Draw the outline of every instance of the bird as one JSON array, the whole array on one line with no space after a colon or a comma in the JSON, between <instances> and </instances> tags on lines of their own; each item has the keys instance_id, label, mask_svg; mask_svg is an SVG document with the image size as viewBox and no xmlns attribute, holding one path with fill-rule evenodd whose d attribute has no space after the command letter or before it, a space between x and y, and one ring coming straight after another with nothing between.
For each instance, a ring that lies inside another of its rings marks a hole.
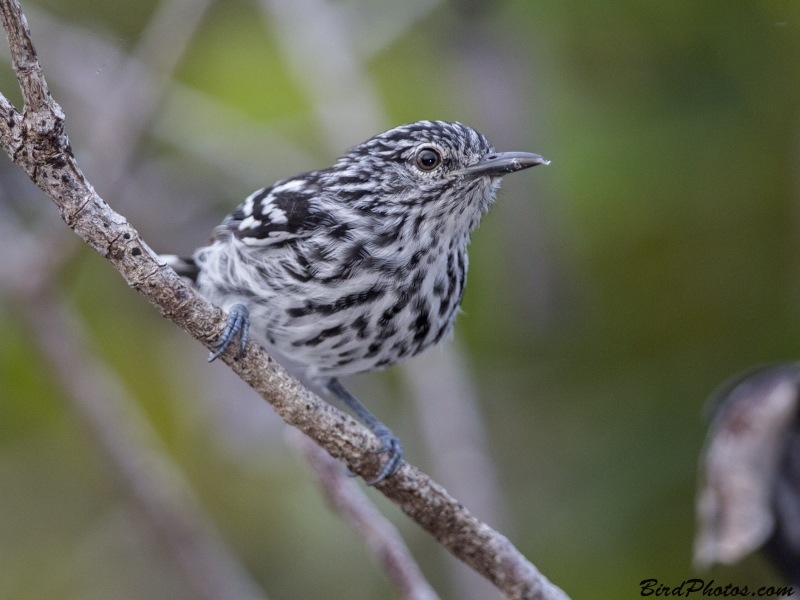
<instances>
[{"instance_id":1,"label":"bird","mask_svg":"<svg viewBox=\"0 0 800 600\"><path fill-rule=\"evenodd\" d=\"M211 362L238 340L240 357L251 335L281 364L307 382L339 399L375 434L388 457L377 476L366 484L373 485L395 474L403 464L404 451L400 440L339 382L340 377L389 368L451 337L465 287L470 236L494 201L503 175L550 162L537 154L522 152L497 152L484 135L461 123L425 120L394 127L352 148L330 168L296 175L252 193L214 229L209 242L189 257L161 254L161 258L205 297L228 312L226 327L212 348Z\"/></svg>"}]
</instances>

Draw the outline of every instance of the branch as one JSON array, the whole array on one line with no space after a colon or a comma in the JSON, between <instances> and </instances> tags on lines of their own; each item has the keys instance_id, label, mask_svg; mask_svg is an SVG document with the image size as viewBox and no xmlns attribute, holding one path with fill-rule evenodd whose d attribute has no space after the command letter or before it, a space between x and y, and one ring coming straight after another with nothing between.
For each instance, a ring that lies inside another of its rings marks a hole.
<instances>
[{"instance_id":1,"label":"branch","mask_svg":"<svg viewBox=\"0 0 800 600\"><path fill-rule=\"evenodd\" d=\"M200 505L182 473L159 444L157 436L117 376L89 351L78 319L67 307L59 305L47 290L34 299L29 298L22 309L51 365L68 391L72 401L92 428L111 461L116 473L145 512L179 567L184 580L198 598L206 600L266 600L265 596L254 579L236 558Z\"/></svg>"},{"instance_id":2,"label":"branch","mask_svg":"<svg viewBox=\"0 0 800 600\"><path fill-rule=\"evenodd\" d=\"M469 505L476 514L496 527L502 525L500 488L496 471L487 448L483 422L475 392L457 344L433 348L423 356L419 356L404 364L401 372L411 396L432 472L457 497ZM458 561L447 556L450 575L460 600L497 600L501 595L490 583Z\"/></svg>"},{"instance_id":3,"label":"branch","mask_svg":"<svg viewBox=\"0 0 800 600\"><path fill-rule=\"evenodd\" d=\"M355 482L346 476L338 462L332 458L309 438L292 429L288 429L291 441L302 453L313 469L329 504L361 539L381 565L385 573L398 590L404 600L439 600L438 596L425 579L396 528L378 510Z\"/></svg>"},{"instance_id":4,"label":"branch","mask_svg":"<svg viewBox=\"0 0 800 600\"><path fill-rule=\"evenodd\" d=\"M146 297L165 316L208 347L220 334L225 324L225 313L192 290L169 268L159 262L157 257L123 216L112 210L97 194L76 163L63 128L64 113L50 95L34 50L26 21L17 0L0 0L0 17L7 32L14 66L26 105L22 116L0 95L0 146L57 205L66 224L121 273L129 285ZM505 537L473 517L462 505L425 474L406 463L396 475L375 486L459 558L495 583L509 599L564 600L568 597L544 577ZM234 361L235 348L222 356L223 360L271 405L286 422L300 429L336 458L344 461L353 472L372 479L380 470L379 441L363 426L310 393L262 350L256 343L249 343L244 358Z\"/></svg>"},{"instance_id":5,"label":"branch","mask_svg":"<svg viewBox=\"0 0 800 600\"><path fill-rule=\"evenodd\" d=\"M197 598L205 600L265 600L266 596L228 547L212 521L201 507L190 485L161 443L152 427L116 373L91 351L85 330L77 313L64 303L58 302L52 284L53 276L71 254L63 241L68 234L62 227L48 249L37 242L48 235L49 226L37 228L33 233L23 232L23 225L0 203L0 254L4 259L0 265L0 289L5 300L13 303L24 317L49 365L73 406L88 425L119 481L147 516L151 525L172 557L177 573Z\"/></svg>"}]
</instances>

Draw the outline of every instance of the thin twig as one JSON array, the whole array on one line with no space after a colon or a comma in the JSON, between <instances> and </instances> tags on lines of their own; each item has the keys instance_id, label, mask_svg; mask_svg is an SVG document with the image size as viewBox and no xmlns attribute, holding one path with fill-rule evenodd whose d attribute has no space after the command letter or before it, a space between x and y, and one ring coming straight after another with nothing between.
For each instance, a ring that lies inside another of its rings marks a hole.
<instances>
[{"instance_id":1,"label":"thin twig","mask_svg":"<svg viewBox=\"0 0 800 600\"><path fill-rule=\"evenodd\" d=\"M8 34L12 58L26 104L24 119L4 97L0 102L0 144L9 155L57 205L65 222L121 273L128 283L156 306L160 312L207 346L219 337L225 322L224 313L189 288L172 270L158 262L158 257L142 240L134 228L98 196L77 165L63 130L63 113L49 95L20 6L16 0L0 0L0 16ZM473 517L457 500L415 467L405 464L397 474L375 486L458 557L494 582L508 598L562 600L567 596L543 576L505 537ZM243 359L234 361L235 348L221 357L276 410L286 422L302 430L335 457L344 461L352 471L369 478L376 475L382 463L378 440L353 419L314 396L269 357L257 344L251 342Z\"/></svg>"},{"instance_id":2,"label":"thin twig","mask_svg":"<svg viewBox=\"0 0 800 600\"><path fill-rule=\"evenodd\" d=\"M405 364L401 372L410 392L433 474L456 496L469 505L478 516L496 527L503 526L498 477L486 445L486 438L478 400L457 345L452 344L447 347L437 347ZM461 563L448 556L448 565L457 595L461 600L495 600L502 595L487 581Z\"/></svg>"},{"instance_id":3,"label":"thin twig","mask_svg":"<svg viewBox=\"0 0 800 600\"><path fill-rule=\"evenodd\" d=\"M82 329L74 313L46 292L22 307L42 349L82 415L89 422L122 480L142 507L180 567L184 580L198 598L209 600L265 600L265 596L255 581L228 548L211 520L205 514L181 471L168 456L151 427L116 375L91 353L82 334Z\"/></svg>"},{"instance_id":4,"label":"thin twig","mask_svg":"<svg viewBox=\"0 0 800 600\"><path fill-rule=\"evenodd\" d=\"M347 477L340 464L310 439L295 429L288 429L287 433L312 467L330 505L362 540L375 557L404 600L438 600L438 596L425 579L396 528L383 516L354 481Z\"/></svg>"},{"instance_id":5,"label":"thin twig","mask_svg":"<svg viewBox=\"0 0 800 600\"><path fill-rule=\"evenodd\" d=\"M121 380L90 348L85 328L76 312L56 298L52 285L53 276L69 255L36 244L43 232L27 234L11 213L3 212L0 222L0 253L4 258L0 274L0 289L25 317L35 339L75 408L88 424L114 469L115 474L142 508L174 559L182 578L197 597L207 600L264 600L265 596L255 581L228 548L211 520L204 512L180 469L171 458Z\"/></svg>"},{"instance_id":6,"label":"thin twig","mask_svg":"<svg viewBox=\"0 0 800 600\"><path fill-rule=\"evenodd\" d=\"M313 106L330 147L337 149L346 148L385 128L376 93L359 67L343 22L345 15L334 6L322 0L261 0L262 9L267 9L276 26L275 32L295 75L313 100Z\"/></svg>"},{"instance_id":7,"label":"thin twig","mask_svg":"<svg viewBox=\"0 0 800 600\"><path fill-rule=\"evenodd\" d=\"M100 118L95 120L90 143L99 152L104 179L112 190L121 184L124 176L129 169L132 156L147 125L153 117L170 84L173 72L193 37L210 5L212 0L162 0L157 6L133 53L125 58L116 73L111 77L110 104L105 106Z\"/></svg>"}]
</instances>

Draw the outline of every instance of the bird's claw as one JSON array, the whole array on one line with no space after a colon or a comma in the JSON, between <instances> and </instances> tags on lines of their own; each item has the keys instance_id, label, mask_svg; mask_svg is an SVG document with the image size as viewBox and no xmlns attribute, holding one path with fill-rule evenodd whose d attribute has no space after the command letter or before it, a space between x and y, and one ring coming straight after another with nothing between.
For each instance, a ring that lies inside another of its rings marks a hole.
<instances>
[{"instance_id":1,"label":"bird's claw","mask_svg":"<svg viewBox=\"0 0 800 600\"><path fill-rule=\"evenodd\" d=\"M208 362L212 362L226 351L236 338L239 337L239 351L236 356L237 360L243 356L249 337L249 329L250 323L248 310L243 304L236 304L230 309L226 325L218 340L212 344L213 351L208 358Z\"/></svg>"},{"instance_id":2,"label":"bird's claw","mask_svg":"<svg viewBox=\"0 0 800 600\"><path fill-rule=\"evenodd\" d=\"M374 433L383 444L381 448L372 453L378 454L389 452L389 459L375 478L364 483L369 486L373 486L381 481L394 475L401 468L404 457L404 450L400 441L388 428ZM348 477L355 477L359 474L356 474L347 467L345 471Z\"/></svg>"},{"instance_id":3,"label":"bird's claw","mask_svg":"<svg viewBox=\"0 0 800 600\"><path fill-rule=\"evenodd\" d=\"M374 479L365 483L369 486L373 486L387 478L393 476L402 466L404 454L403 446L398 438L393 434L391 430L382 423L373 415L349 392L341 384L336 378L331 378L327 383L327 389L348 407L369 429L381 442L380 448L372 453L377 454L388 453L388 460ZM356 475L347 468L347 474L352 477Z\"/></svg>"},{"instance_id":4,"label":"bird's claw","mask_svg":"<svg viewBox=\"0 0 800 600\"><path fill-rule=\"evenodd\" d=\"M374 432L382 444L381 448L374 452L377 454L388 453L389 459L375 478L366 482L366 485L373 486L387 478L392 477L401 468L404 458L404 450L399 438L394 435L389 429L385 427Z\"/></svg>"}]
</instances>

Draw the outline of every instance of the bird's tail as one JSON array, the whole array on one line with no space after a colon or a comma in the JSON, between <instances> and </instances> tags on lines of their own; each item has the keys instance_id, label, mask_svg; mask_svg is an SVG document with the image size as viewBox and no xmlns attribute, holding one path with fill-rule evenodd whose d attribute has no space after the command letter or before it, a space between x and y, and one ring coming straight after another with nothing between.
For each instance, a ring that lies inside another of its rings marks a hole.
<instances>
[{"instance_id":1,"label":"bird's tail","mask_svg":"<svg viewBox=\"0 0 800 600\"><path fill-rule=\"evenodd\" d=\"M189 280L195 284L200 270L195 260L191 257L182 257L175 255L159 255L159 259L175 270L177 274Z\"/></svg>"}]
</instances>

